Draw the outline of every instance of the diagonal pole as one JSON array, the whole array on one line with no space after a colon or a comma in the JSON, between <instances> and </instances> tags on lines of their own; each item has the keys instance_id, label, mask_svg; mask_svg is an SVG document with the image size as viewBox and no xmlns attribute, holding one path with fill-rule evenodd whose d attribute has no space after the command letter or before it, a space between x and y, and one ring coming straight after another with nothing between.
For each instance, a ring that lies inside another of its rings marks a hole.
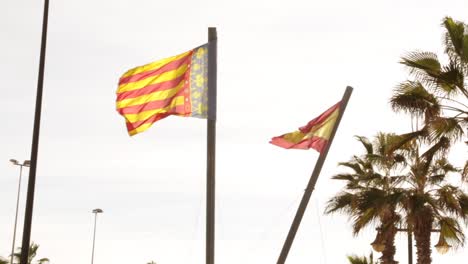
<instances>
[{"instance_id":1,"label":"diagonal pole","mask_svg":"<svg viewBox=\"0 0 468 264\"><path fill-rule=\"evenodd\" d=\"M39 69L37 91L36 98L35 113L33 133L29 175L28 184L25 215L23 234L21 251L20 264L28 264L29 249L30 241L32 219L35 187L36 173L39 139L41 112L43 86L45 62L47 31L48 18L49 0L44 0L44 9L42 33Z\"/></svg>"},{"instance_id":2,"label":"diagonal pole","mask_svg":"<svg viewBox=\"0 0 468 264\"><path fill-rule=\"evenodd\" d=\"M206 231L206 264L214 264L215 256L214 254L215 250L215 159L216 137L216 113L217 81L217 32L215 27L210 27L208 30L208 46L209 44L208 53L208 108L207 131L207 178Z\"/></svg>"},{"instance_id":3,"label":"diagonal pole","mask_svg":"<svg viewBox=\"0 0 468 264\"><path fill-rule=\"evenodd\" d=\"M338 117L335 125L333 129L328 143L320 154L315 166L308 184L303 196L288 234L277 262L277 264L284 264L286 260L291 247L309 201L323 165L326 158L329 150L342 117L345 110L350 97L352 93L353 88L348 86L346 89L342 99Z\"/></svg>"}]
</instances>

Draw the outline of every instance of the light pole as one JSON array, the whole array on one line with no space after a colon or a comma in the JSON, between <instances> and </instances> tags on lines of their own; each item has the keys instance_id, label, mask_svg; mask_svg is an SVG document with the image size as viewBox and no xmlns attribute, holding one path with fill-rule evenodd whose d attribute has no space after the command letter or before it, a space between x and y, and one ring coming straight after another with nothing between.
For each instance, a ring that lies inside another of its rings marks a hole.
<instances>
[{"instance_id":1,"label":"light pole","mask_svg":"<svg viewBox=\"0 0 468 264\"><path fill-rule=\"evenodd\" d=\"M30 165L30 161L28 160L26 160L22 163L24 164L19 163L18 161L14 159L10 159L10 161L12 164L20 167L19 179L17 195L16 209L14 226L13 237L12 245L11 258L10 264L13 264L14 252L15 242L16 236L16 232L17 220L19 204L20 194L21 183L22 175L22 171L23 167L29 167Z\"/></svg>"},{"instance_id":2,"label":"light pole","mask_svg":"<svg viewBox=\"0 0 468 264\"><path fill-rule=\"evenodd\" d=\"M92 254L91 264L93 264L94 258L94 252L95 242L96 230L97 214L102 213L103 213L103 210L98 208L96 208L91 212L95 214L94 229L93 239Z\"/></svg>"}]
</instances>

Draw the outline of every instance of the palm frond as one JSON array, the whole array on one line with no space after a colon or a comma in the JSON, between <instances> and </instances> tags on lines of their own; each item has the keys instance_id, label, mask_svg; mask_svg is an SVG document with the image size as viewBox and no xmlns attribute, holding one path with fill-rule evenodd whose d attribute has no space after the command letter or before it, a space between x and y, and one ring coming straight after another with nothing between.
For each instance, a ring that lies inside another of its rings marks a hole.
<instances>
[{"instance_id":1,"label":"palm frond","mask_svg":"<svg viewBox=\"0 0 468 264\"><path fill-rule=\"evenodd\" d=\"M416 140L421 139L423 140L428 136L427 125L420 130L404 134L399 135L399 138L395 140L392 144L388 146L388 152L392 152L398 149L404 150L404 152L407 152L413 149L415 144Z\"/></svg>"},{"instance_id":2,"label":"palm frond","mask_svg":"<svg viewBox=\"0 0 468 264\"><path fill-rule=\"evenodd\" d=\"M449 56L450 60L462 65L466 65L468 62L468 41L467 26L463 23L458 21L454 21L451 17L444 17L442 24L446 31L444 41L446 52Z\"/></svg>"},{"instance_id":3,"label":"palm frond","mask_svg":"<svg viewBox=\"0 0 468 264\"><path fill-rule=\"evenodd\" d=\"M353 194L348 192L340 192L339 194L327 201L327 204L325 210L325 214L329 214L337 212L352 213L353 213L354 202L355 198Z\"/></svg>"},{"instance_id":4,"label":"palm frond","mask_svg":"<svg viewBox=\"0 0 468 264\"><path fill-rule=\"evenodd\" d=\"M433 212L437 212L438 205L437 200L433 198L433 196L429 193L420 193L415 190L415 191L408 195L408 202L405 209L412 218L416 218L419 216L424 216L427 214L428 206L432 207L433 208Z\"/></svg>"},{"instance_id":5,"label":"palm frond","mask_svg":"<svg viewBox=\"0 0 468 264\"><path fill-rule=\"evenodd\" d=\"M419 82L409 81L401 83L395 88L394 93L390 100L390 103L393 110L397 112L401 111L405 113L415 115L421 118L425 117L426 119L430 119L436 116L440 115L441 108L439 100L431 93Z\"/></svg>"},{"instance_id":6,"label":"palm frond","mask_svg":"<svg viewBox=\"0 0 468 264\"><path fill-rule=\"evenodd\" d=\"M449 139L445 137L440 137L442 138L439 138L438 142L432 146L424 153L420 156L425 160L425 164L427 168L426 173L432 163L434 156L438 155L438 154L442 156L447 153L447 152L450 147L450 143Z\"/></svg>"},{"instance_id":7,"label":"palm frond","mask_svg":"<svg viewBox=\"0 0 468 264\"><path fill-rule=\"evenodd\" d=\"M392 186L400 186L401 184L402 183L406 181L407 177L408 176L390 176L392 177L388 177L390 178L390 183L391 181Z\"/></svg>"},{"instance_id":8,"label":"palm frond","mask_svg":"<svg viewBox=\"0 0 468 264\"><path fill-rule=\"evenodd\" d=\"M377 172L371 172L371 173L360 175L359 180L360 178L361 183L366 185L368 187L377 186L375 185L380 186L381 184L384 180L385 176Z\"/></svg>"},{"instance_id":9,"label":"palm frond","mask_svg":"<svg viewBox=\"0 0 468 264\"><path fill-rule=\"evenodd\" d=\"M392 154L389 150L389 146L393 144L391 143L397 140L398 140L396 134L390 133L379 132L375 137L375 139L373 143L374 144L374 148L378 151L377 152L376 154L382 156L384 159L386 155L387 156Z\"/></svg>"},{"instance_id":10,"label":"palm frond","mask_svg":"<svg viewBox=\"0 0 468 264\"><path fill-rule=\"evenodd\" d=\"M363 170L363 171L368 172L373 171L373 164L366 159L367 155L371 155L373 154L368 154L361 157L357 157L359 156L354 155L352 159L352 162L359 164Z\"/></svg>"},{"instance_id":11,"label":"palm frond","mask_svg":"<svg viewBox=\"0 0 468 264\"><path fill-rule=\"evenodd\" d=\"M372 207L379 203L380 203L385 199L386 193L384 190L382 190L380 186L376 187L372 187L365 191L360 193L359 197L360 203L359 203L361 207L365 208Z\"/></svg>"},{"instance_id":12,"label":"palm frond","mask_svg":"<svg viewBox=\"0 0 468 264\"><path fill-rule=\"evenodd\" d=\"M375 263L373 259L373 254L371 253L369 257L370 258L368 258L364 256L351 255L347 256L347 258L350 264L375 264Z\"/></svg>"},{"instance_id":13,"label":"palm frond","mask_svg":"<svg viewBox=\"0 0 468 264\"><path fill-rule=\"evenodd\" d=\"M460 209L460 210L457 215L457 216L465 222L465 225L468 225L468 194L464 193L463 192L459 190L457 194L457 199Z\"/></svg>"},{"instance_id":14,"label":"palm frond","mask_svg":"<svg viewBox=\"0 0 468 264\"><path fill-rule=\"evenodd\" d=\"M388 162L389 162L388 157L377 154L369 154L365 156L369 163L370 163L375 167L380 169L387 168L387 170L389 166L387 166Z\"/></svg>"},{"instance_id":15,"label":"palm frond","mask_svg":"<svg viewBox=\"0 0 468 264\"><path fill-rule=\"evenodd\" d=\"M378 213L377 213L375 208L368 208L362 213L353 217L353 234L356 235L366 226L370 223L374 221L378 218Z\"/></svg>"},{"instance_id":16,"label":"palm frond","mask_svg":"<svg viewBox=\"0 0 468 264\"><path fill-rule=\"evenodd\" d=\"M441 72L437 75L431 76L426 80L430 83L436 84L434 91L442 93L442 95L449 98L454 96L460 93L465 93L464 85L464 81L465 75L463 71L460 67L453 63L449 63L449 64L443 67Z\"/></svg>"},{"instance_id":17,"label":"palm frond","mask_svg":"<svg viewBox=\"0 0 468 264\"><path fill-rule=\"evenodd\" d=\"M39 249L39 245L35 243L32 241L29 247L29 254L27 262L30 264L31 264L35 257L36 257L38 249ZM19 262L21 257L21 247L17 247L17 252L13 254L15 260ZM37 261L38 264L44 264L49 262L49 259L47 258L42 258Z\"/></svg>"},{"instance_id":18,"label":"palm frond","mask_svg":"<svg viewBox=\"0 0 468 264\"><path fill-rule=\"evenodd\" d=\"M468 224L468 195L464 193L463 193L458 196L458 200L460 207L465 219L465 223L466 221Z\"/></svg>"},{"instance_id":19,"label":"palm frond","mask_svg":"<svg viewBox=\"0 0 468 264\"><path fill-rule=\"evenodd\" d=\"M358 174L364 174L364 172L359 164L351 162L339 162L338 165L341 166L347 167L351 169Z\"/></svg>"},{"instance_id":20,"label":"palm frond","mask_svg":"<svg viewBox=\"0 0 468 264\"><path fill-rule=\"evenodd\" d=\"M338 174L331 177L332 179L339 180L354 181L355 179L355 174L343 173L342 174Z\"/></svg>"},{"instance_id":21,"label":"palm frond","mask_svg":"<svg viewBox=\"0 0 468 264\"><path fill-rule=\"evenodd\" d=\"M406 201L408 197L408 191L402 188L394 187L393 191L389 194L387 198L387 202L389 205L393 205L395 208L399 207L400 210L402 206ZM399 214L399 218L402 218L401 214L400 216ZM395 215L397 212L395 209Z\"/></svg>"},{"instance_id":22,"label":"palm frond","mask_svg":"<svg viewBox=\"0 0 468 264\"><path fill-rule=\"evenodd\" d=\"M439 73L441 69L441 65L436 54L432 52L413 51L407 54L402 57L400 63L408 67L410 74L414 75L418 80L421 75L434 74Z\"/></svg>"},{"instance_id":23,"label":"palm frond","mask_svg":"<svg viewBox=\"0 0 468 264\"><path fill-rule=\"evenodd\" d=\"M453 166L447 159L446 157L442 157L442 158L436 160L432 166L430 174L436 174L440 172L444 174L445 175L450 172L460 172L460 168L459 170L458 168Z\"/></svg>"},{"instance_id":24,"label":"palm frond","mask_svg":"<svg viewBox=\"0 0 468 264\"><path fill-rule=\"evenodd\" d=\"M355 136L360 143L365 147L367 154L373 154L374 151L373 148L372 144L367 137L361 136Z\"/></svg>"},{"instance_id":25,"label":"palm frond","mask_svg":"<svg viewBox=\"0 0 468 264\"><path fill-rule=\"evenodd\" d=\"M434 185L439 184L445 180L446 174L437 174L430 176L428 179L429 183L432 185Z\"/></svg>"},{"instance_id":26,"label":"palm frond","mask_svg":"<svg viewBox=\"0 0 468 264\"><path fill-rule=\"evenodd\" d=\"M38 260L38 264L43 264L48 263L51 261L47 258L42 258Z\"/></svg>"},{"instance_id":27,"label":"palm frond","mask_svg":"<svg viewBox=\"0 0 468 264\"><path fill-rule=\"evenodd\" d=\"M441 208L445 211L450 213L451 214L460 216L464 216L458 198L457 188L453 186L449 185L444 185L446 186L443 186L437 190L437 198L438 196L437 202Z\"/></svg>"},{"instance_id":28,"label":"palm frond","mask_svg":"<svg viewBox=\"0 0 468 264\"><path fill-rule=\"evenodd\" d=\"M432 120L428 126L427 125L430 140L433 141L438 139L442 137L447 137L453 142L457 141L461 138L464 133L463 129L459 122L456 118L448 117L437 117Z\"/></svg>"},{"instance_id":29,"label":"palm frond","mask_svg":"<svg viewBox=\"0 0 468 264\"><path fill-rule=\"evenodd\" d=\"M468 161L466 161L465 165L462 171L462 178L464 181L468 181Z\"/></svg>"}]
</instances>

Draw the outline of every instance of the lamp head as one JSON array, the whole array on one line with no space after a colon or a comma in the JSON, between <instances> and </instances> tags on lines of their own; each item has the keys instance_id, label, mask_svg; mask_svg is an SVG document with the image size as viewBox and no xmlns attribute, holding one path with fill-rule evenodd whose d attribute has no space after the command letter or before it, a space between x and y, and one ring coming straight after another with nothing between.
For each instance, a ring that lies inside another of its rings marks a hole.
<instances>
[{"instance_id":1,"label":"lamp head","mask_svg":"<svg viewBox=\"0 0 468 264\"><path fill-rule=\"evenodd\" d=\"M18 161L15 159L10 159L9 161L15 165L19 165Z\"/></svg>"},{"instance_id":2,"label":"lamp head","mask_svg":"<svg viewBox=\"0 0 468 264\"><path fill-rule=\"evenodd\" d=\"M23 162L23 166L30 167L30 160L26 160Z\"/></svg>"},{"instance_id":3,"label":"lamp head","mask_svg":"<svg viewBox=\"0 0 468 264\"><path fill-rule=\"evenodd\" d=\"M92 213L96 213L95 214L99 213L103 213L103 211L104 210L97 208L93 210Z\"/></svg>"},{"instance_id":4,"label":"lamp head","mask_svg":"<svg viewBox=\"0 0 468 264\"><path fill-rule=\"evenodd\" d=\"M451 246L448 244L442 234L440 234L439 240L435 247L438 252L438 253L443 254L447 253Z\"/></svg>"},{"instance_id":5,"label":"lamp head","mask_svg":"<svg viewBox=\"0 0 468 264\"><path fill-rule=\"evenodd\" d=\"M385 250L385 244L377 242L372 242L374 243L371 243L372 248L377 252L381 252Z\"/></svg>"},{"instance_id":6,"label":"lamp head","mask_svg":"<svg viewBox=\"0 0 468 264\"><path fill-rule=\"evenodd\" d=\"M375 240L371 243L372 248L377 252L381 252L385 249L385 245L382 238L383 238L381 232L379 231L376 236Z\"/></svg>"}]
</instances>

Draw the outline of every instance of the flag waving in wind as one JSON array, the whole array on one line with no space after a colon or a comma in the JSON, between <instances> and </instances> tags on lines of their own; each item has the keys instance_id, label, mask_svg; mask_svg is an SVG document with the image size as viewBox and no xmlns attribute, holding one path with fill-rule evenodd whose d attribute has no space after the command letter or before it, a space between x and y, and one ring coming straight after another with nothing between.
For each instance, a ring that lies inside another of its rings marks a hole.
<instances>
[{"instance_id":1,"label":"flag waving in wind","mask_svg":"<svg viewBox=\"0 0 468 264\"><path fill-rule=\"evenodd\" d=\"M300 128L296 131L272 138L270 143L286 149L308 149L312 148L320 152L322 152L329 140L339 114L341 102L339 102L333 106L319 116L309 122L307 125Z\"/></svg>"},{"instance_id":2,"label":"flag waving in wind","mask_svg":"<svg viewBox=\"0 0 468 264\"><path fill-rule=\"evenodd\" d=\"M312 148L316 150L320 153L306 188L304 190L303 196L282 248L277 264L284 264L286 260L301 222L324 163L345 110L353 90L349 85L344 92L342 100L308 123L306 126L302 127L297 131L273 138L270 143L286 149L308 149Z\"/></svg>"},{"instance_id":3,"label":"flag waving in wind","mask_svg":"<svg viewBox=\"0 0 468 264\"><path fill-rule=\"evenodd\" d=\"M208 44L206 44L181 54L145 65L134 68L128 71L120 77L117 93L116 107L118 112L125 118L128 132L131 136L146 130L155 122L171 115L192 117L207 118L208 98Z\"/></svg>"}]
</instances>

